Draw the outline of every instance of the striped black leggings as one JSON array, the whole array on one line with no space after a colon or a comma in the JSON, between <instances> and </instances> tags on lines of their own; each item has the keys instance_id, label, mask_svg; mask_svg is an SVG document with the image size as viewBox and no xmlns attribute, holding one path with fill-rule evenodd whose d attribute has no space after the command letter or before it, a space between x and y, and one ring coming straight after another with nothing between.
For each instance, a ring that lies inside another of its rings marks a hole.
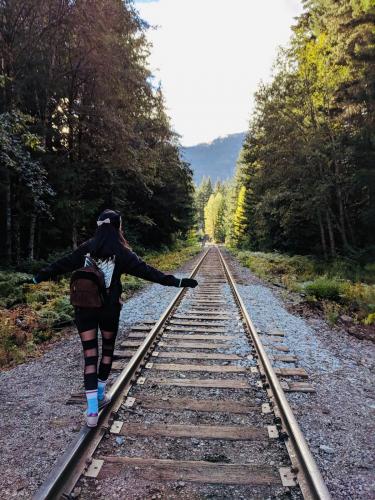
<instances>
[{"instance_id":1,"label":"striped black leggings","mask_svg":"<svg viewBox=\"0 0 375 500\"><path fill-rule=\"evenodd\" d=\"M85 390L95 390L97 387L98 378L103 381L107 380L110 373L118 328L121 304L114 304L98 309L80 308L76 308L75 313L75 321L81 338L84 355L84 360L85 364L84 371L84 380ZM100 328L102 340L102 353L98 369L99 354L98 341L98 329Z\"/></svg>"}]
</instances>

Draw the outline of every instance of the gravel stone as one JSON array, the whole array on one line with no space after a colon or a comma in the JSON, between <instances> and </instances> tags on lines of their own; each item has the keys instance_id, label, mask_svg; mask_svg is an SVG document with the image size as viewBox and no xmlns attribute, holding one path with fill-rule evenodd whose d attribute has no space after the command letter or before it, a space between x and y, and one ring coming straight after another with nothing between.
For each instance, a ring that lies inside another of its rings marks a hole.
<instances>
[{"instance_id":1,"label":"gravel stone","mask_svg":"<svg viewBox=\"0 0 375 500\"><path fill-rule=\"evenodd\" d=\"M367 340L359 340L344 331L333 330L319 318L305 318L288 312L288 307L294 300L293 294L263 282L231 258L230 267L238 283L239 290L252 319L263 339L276 328L285 334L283 342L298 359L296 365L273 361L276 367L305 367L316 394L288 393L287 397L334 500L360 499L369 500L374 498L375 442L373 425L375 409L375 345ZM0 374L0 401L2 416L0 423L1 451L0 464L2 473L0 477L1 498L29 498L47 476L53 465L79 430L84 421L82 406L65 404L71 393L82 391L82 378L83 362L79 337L72 331L71 336L57 341L43 356ZM125 303L122 310L118 343L125 339L131 326L144 320L156 320L176 294L176 289L154 285L148 285ZM112 478L110 484L114 496L95 482L95 498L117 498L121 494L122 478ZM136 457L142 450L140 446L157 449L157 443L152 439L144 439L141 444L135 439L128 437L125 443ZM236 399L236 392L212 390L194 391L194 397L210 397ZM233 352L245 357L252 352L245 339L238 339L233 346ZM220 447L207 449L203 442L198 442L196 457L214 453L219 456L224 452ZM163 498L161 484L156 484L149 488L147 498ZM168 397L188 396L192 391L174 387L168 389ZM176 483L174 492L168 498L186 498L182 484ZM142 412L126 409L128 420L142 421ZM230 498L246 498L241 488L229 487ZM280 458L264 450L266 463L284 463ZM180 277L187 274L199 257L198 256L175 275ZM229 287L223 283L221 290L225 297L231 294ZM244 359L238 363L248 367L255 365L252 360ZM264 402L262 395L254 385L253 396ZM159 387L155 389L155 396L165 397L164 389ZM232 322L232 332L240 331L242 324ZM218 498L216 487L211 486L212 498ZM102 442L103 449L110 446L110 437ZM249 449L254 446L254 457L258 451L255 444L248 444ZM193 416L187 411L183 418L190 420ZM269 354L280 354L267 346ZM155 412L153 422L162 419ZM234 460L241 460L241 453L233 456ZM174 443L180 446L184 454L183 441ZM168 459L168 447L162 451ZM203 417L197 424L206 423ZM280 444L280 455L284 451ZM130 489L133 479L129 478ZM118 452L125 446L118 446ZM140 386L133 391L142 390Z\"/></svg>"}]
</instances>

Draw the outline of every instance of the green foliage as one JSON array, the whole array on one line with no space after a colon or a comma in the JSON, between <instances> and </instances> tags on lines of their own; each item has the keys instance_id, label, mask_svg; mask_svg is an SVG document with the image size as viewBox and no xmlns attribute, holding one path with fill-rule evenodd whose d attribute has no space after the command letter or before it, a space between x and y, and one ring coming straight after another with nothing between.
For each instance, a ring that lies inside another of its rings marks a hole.
<instances>
[{"instance_id":1,"label":"green foliage","mask_svg":"<svg viewBox=\"0 0 375 500\"><path fill-rule=\"evenodd\" d=\"M38 314L41 324L43 329L55 328L66 324L72 321L74 312L73 308L70 303L69 297L67 295L63 295L54 298L47 303L46 307L42 308Z\"/></svg>"},{"instance_id":2,"label":"green foliage","mask_svg":"<svg viewBox=\"0 0 375 500\"><path fill-rule=\"evenodd\" d=\"M204 210L205 218L205 233L213 240L217 242L223 242L225 238L225 188L219 185L216 192L211 195L206 205Z\"/></svg>"},{"instance_id":3,"label":"green foliage","mask_svg":"<svg viewBox=\"0 0 375 500\"><path fill-rule=\"evenodd\" d=\"M30 0L26 10L20 0L1 4L0 11L3 22L0 28L1 39L7 41L0 45L1 66L0 83L2 90L0 94L0 211L4 237L0 244L0 254L7 259L7 265L18 265L22 259L43 259L54 251L69 248L93 235L97 215L102 209L110 207L122 211L125 231L132 244L156 248L171 244L178 238L183 238L193 223L193 194L192 173L188 165L180 158L178 137L173 131L166 113L162 90L155 87L147 62L149 47L146 38L147 25L138 16L130 2L93 0L88 2L42 2Z\"/></svg>"},{"instance_id":4,"label":"green foliage","mask_svg":"<svg viewBox=\"0 0 375 500\"><path fill-rule=\"evenodd\" d=\"M306 281L312 279L315 275L315 262L314 260L304 256L289 256L275 252L271 253L243 251L237 251L236 255L241 262L262 278L282 281L285 276L296 277L301 281Z\"/></svg>"},{"instance_id":5,"label":"green foliage","mask_svg":"<svg viewBox=\"0 0 375 500\"><path fill-rule=\"evenodd\" d=\"M202 230L204 228L205 224L204 210L213 192L211 181L210 177L204 177L200 185L195 192L195 201L196 213L198 229Z\"/></svg>"},{"instance_id":6,"label":"green foliage","mask_svg":"<svg viewBox=\"0 0 375 500\"><path fill-rule=\"evenodd\" d=\"M250 222L248 219L248 215L247 211L248 205L248 193L246 188L243 184L239 190L236 206L233 219L233 242L237 247L241 248L245 246L249 241L248 234Z\"/></svg>"},{"instance_id":7,"label":"green foliage","mask_svg":"<svg viewBox=\"0 0 375 500\"><path fill-rule=\"evenodd\" d=\"M10 362L14 359L18 360L20 359L17 355L17 346L15 342L15 335L16 329L13 323L9 317L2 313L0 308L0 366L4 366Z\"/></svg>"},{"instance_id":8,"label":"green foliage","mask_svg":"<svg viewBox=\"0 0 375 500\"><path fill-rule=\"evenodd\" d=\"M179 244L176 248L169 251L150 253L146 254L144 258L146 262L155 267L165 272L170 271L178 267L182 266L185 262L198 253L201 249L199 245L195 243L192 245Z\"/></svg>"},{"instance_id":9,"label":"green foliage","mask_svg":"<svg viewBox=\"0 0 375 500\"><path fill-rule=\"evenodd\" d=\"M368 325L372 325L375 324L375 313L370 313L366 318L364 321L364 324Z\"/></svg>"},{"instance_id":10,"label":"green foliage","mask_svg":"<svg viewBox=\"0 0 375 500\"><path fill-rule=\"evenodd\" d=\"M276 284L281 285L294 292L298 292L307 295L309 300L320 300L328 321L334 324L341 313L353 315L356 320L364 322L371 321L370 315L375 311L375 282L366 271L366 267L359 266L358 262L353 262L347 259L329 261L324 261L313 256L290 256L275 252L269 253L244 251L232 248L231 250L243 265L250 268L255 274L266 280ZM357 281L359 277L366 277L368 283Z\"/></svg>"},{"instance_id":11,"label":"green foliage","mask_svg":"<svg viewBox=\"0 0 375 500\"><path fill-rule=\"evenodd\" d=\"M326 320L330 326L334 326L337 322L341 313L342 313L341 306L335 302L325 301L322 302L322 303L324 315L325 315Z\"/></svg>"},{"instance_id":12,"label":"green foliage","mask_svg":"<svg viewBox=\"0 0 375 500\"><path fill-rule=\"evenodd\" d=\"M0 307L3 307L7 308L12 306L23 301L24 299L24 292L22 284L28 276L23 273L17 273L5 271L0 271Z\"/></svg>"},{"instance_id":13,"label":"green foliage","mask_svg":"<svg viewBox=\"0 0 375 500\"><path fill-rule=\"evenodd\" d=\"M305 285L304 289L307 294L317 299L322 299L335 301L337 302L341 300L342 296L342 282L334 279L322 276L316 279L312 282Z\"/></svg>"},{"instance_id":14,"label":"green foliage","mask_svg":"<svg viewBox=\"0 0 375 500\"><path fill-rule=\"evenodd\" d=\"M273 81L267 85L261 85L255 97L255 108L241 155L235 180L236 186L237 206L227 230L227 240L235 247L266 251L276 250L301 254L313 254L333 259L344 255L352 260L374 245L375 199L375 179L373 166L375 161L375 32L373 28L375 5L362 1L311 0L305 3L306 10L297 20L290 46L282 50L276 63Z\"/></svg>"}]
</instances>

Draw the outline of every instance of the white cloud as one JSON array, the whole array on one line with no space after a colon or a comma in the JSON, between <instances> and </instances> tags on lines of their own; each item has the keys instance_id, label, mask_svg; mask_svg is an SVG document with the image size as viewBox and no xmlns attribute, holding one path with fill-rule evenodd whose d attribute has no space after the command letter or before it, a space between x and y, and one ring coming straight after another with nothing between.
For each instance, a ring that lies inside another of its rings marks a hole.
<instances>
[{"instance_id":1,"label":"white cloud","mask_svg":"<svg viewBox=\"0 0 375 500\"><path fill-rule=\"evenodd\" d=\"M156 77L161 80L169 113L175 130L182 135L182 145L190 145L211 140L218 136L246 130L252 106L252 96L260 81L269 81L271 68L276 56L278 46L286 44L291 34L290 28L294 17L302 11L301 0L160 0L156 2L136 4L141 16L151 24L159 26L158 30L149 30L148 37L154 45L149 63Z\"/></svg>"}]
</instances>

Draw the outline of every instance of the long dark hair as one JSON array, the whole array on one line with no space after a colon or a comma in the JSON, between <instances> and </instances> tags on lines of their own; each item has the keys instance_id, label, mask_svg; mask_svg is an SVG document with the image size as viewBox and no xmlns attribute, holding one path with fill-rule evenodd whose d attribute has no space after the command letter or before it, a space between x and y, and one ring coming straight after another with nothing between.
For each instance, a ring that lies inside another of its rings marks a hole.
<instances>
[{"instance_id":1,"label":"long dark hair","mask_svg":"<svg viewBox=\"0 0 375 500\"><path fill-rule=\"evenodd\" d=\"M90 241L90 252L93 257L105 259L121 253L124 248L131 249L123 234L121 226L121 216L119 212L110 209L106 209L98 217L97 222L110 220L107 222L103 222L102 224L98 225L94 236Z\"/></svg>"}]
</instances>

